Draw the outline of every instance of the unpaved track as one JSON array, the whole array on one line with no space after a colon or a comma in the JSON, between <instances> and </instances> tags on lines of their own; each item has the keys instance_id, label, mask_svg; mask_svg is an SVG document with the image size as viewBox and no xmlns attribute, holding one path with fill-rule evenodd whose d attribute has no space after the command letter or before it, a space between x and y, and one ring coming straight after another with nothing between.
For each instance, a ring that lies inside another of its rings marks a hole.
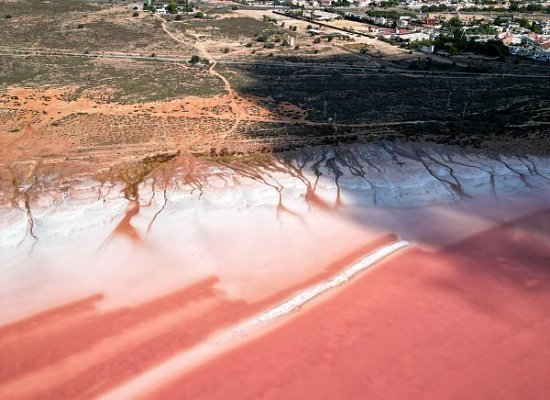
<instances>
[{"instance_id":1,"label":"unpaved track","mask_svg":"<svg viewBox=\"0 0 550 400\"><path fill-rule=\"evenodd\" d=\"M195 43L193 44L179 38L168 30L165 20L157 14L154 15L161 20L163 30L174 40L197 49L200 55L207 60L212 60L209 69L210 74L219 78L223 82L225 91L227 92L227 100L234 115L234 122L230 129L225 132L224 139L229 138L238 128L241 118L241 113L245 110L242 110L237 100L239 96L238 96L227 78L215 70L217 63L217 61L212 57L201 43L198 37L190 33L195 39Z\"/></svg>"},{"instance_id":2,"label":"unpaved track","mask_svg":"<svg viewBox=\"0 0 550 400\"><path fill-rule=\"evenodd\" d=\"M352 65L348 63L338 63L334 62L326 63L321 62L315 63L258 59L250 60L243 60L229 59L217 60L203 53L204 49L203 44L190 43L177 37L167 30L166 31L172 39L195 48L204 57L212 61L211 65L260 66L279 68L306 68L326 71L329 75L334 69L345 75L369 76L380 75L386 76L390 73L402 73L413 76L424 77L436 77L444 79L500 78L504 77L534 79L548 78L549 74L533 73L507 73L485 72L470 72L452 71L454 72L431 70L407 70L402 68L388 67L381 71L379 67L373 66ZM189 63L189 58L157 54L154 58L141 54L117 52L86 53L47 48L16 48L0 46L0 55L16 57L17 56L39 55L48 56L59 56L130 60L141 60L176 63ZM224 81L225 77L214 70L214 75Z\"/></svg>"}]
</instances>

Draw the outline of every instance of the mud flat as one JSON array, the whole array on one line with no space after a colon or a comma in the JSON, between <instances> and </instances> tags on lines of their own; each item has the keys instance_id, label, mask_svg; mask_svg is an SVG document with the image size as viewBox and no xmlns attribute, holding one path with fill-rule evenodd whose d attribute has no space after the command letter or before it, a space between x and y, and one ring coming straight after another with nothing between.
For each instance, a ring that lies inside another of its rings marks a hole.
<instances>
[{"instance_id":1,"label":"mud flat","mask_svg":"<svg viewBox=\"0 0 550 400\"><path fill-rule=\"evenodd\" d=\"M0 213L0 353L0 397L13 399L52 398L92 398L125 392L123 397L178 398L353 398L424 397L439 398L488 397L525 393L549 393L542 380L544 352L533 352L536 347L548 348L543 331L548 330L546 289L549 253L550 161L544 157L467 153L451 147L414 144L380 144L314 147L281 154L234 157L196 158L186 154L163 154L100 176L56 174L38 164L16 163L10 165ZM411 247L317 296L306 295L365 258L400 240L408 241ZM238 331L245 322L302 296L309 300L263 325L261 330ZM173 367L144 389L140 386L144 378L173 359L195 354L192 365ZM212 339L237 328L238 336L211 347ZM528 380L530 362L539 369ZM463 369L475 358L471 371Z\"/></svg>"}]
</instances>

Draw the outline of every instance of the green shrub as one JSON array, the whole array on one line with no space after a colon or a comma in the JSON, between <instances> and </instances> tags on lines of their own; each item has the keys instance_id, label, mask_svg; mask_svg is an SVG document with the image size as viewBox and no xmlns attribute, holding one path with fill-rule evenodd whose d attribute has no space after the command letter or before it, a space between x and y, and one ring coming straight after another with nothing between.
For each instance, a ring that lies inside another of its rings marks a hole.
<instances>
[{"instance_id":1,"label":"green shrub","mask_svg":"<svg viewBox=\"0 0 550 400\"><path fill-rule=\"evenodd\" d=\"M171 14L177 14L178 10L177 8L177 4L175 3L170 3L166 8L167 12Z\"/></svg>"}]
</instances>

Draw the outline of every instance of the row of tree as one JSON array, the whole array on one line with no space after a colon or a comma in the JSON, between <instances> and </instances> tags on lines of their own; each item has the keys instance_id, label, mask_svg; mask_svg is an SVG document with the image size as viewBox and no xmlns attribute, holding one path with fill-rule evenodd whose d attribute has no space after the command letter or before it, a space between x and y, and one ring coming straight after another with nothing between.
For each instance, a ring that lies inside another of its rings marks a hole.
<instances>
[{"instance_id":1,"label":"row of tree","mask_svg":"<svg viewBox=\"0 0 550 400\"><path fill-rule=\"evenodd\" d=\"M508 47L497 39L491 39L484 42L477 41L473 39L468 39L466 34L477 33L474 31L465 32L461 21L457 18L453 17L446 23L442 27L446 33L443 33L434 40L413 43L412 47L417 47L433 45L437 51L445 51L451 55L455 55L467 52L471 52L501 59L504 59L508 53ZM491 34L495 32L490 26L487 28L477 28L480 34Z\"/></svg>"}]
</instances>

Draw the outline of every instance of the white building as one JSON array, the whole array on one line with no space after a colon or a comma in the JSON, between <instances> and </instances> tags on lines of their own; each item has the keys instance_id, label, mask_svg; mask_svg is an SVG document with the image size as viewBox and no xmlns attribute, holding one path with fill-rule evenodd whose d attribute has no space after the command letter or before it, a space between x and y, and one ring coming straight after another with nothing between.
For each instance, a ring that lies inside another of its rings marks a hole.
<instances>
[{"instance_id":1,"label":"white building","mask_svg":"<svg viewBox=\"0 0 550 400\"><path fill-rule=\"evenodd\" d=\"M400 40L406 42L414 42L428 40L430 39L430 36L424 33L418 32L410 32L412 33L396 34L398 40Z\"/></svg>"}]
</instances>

